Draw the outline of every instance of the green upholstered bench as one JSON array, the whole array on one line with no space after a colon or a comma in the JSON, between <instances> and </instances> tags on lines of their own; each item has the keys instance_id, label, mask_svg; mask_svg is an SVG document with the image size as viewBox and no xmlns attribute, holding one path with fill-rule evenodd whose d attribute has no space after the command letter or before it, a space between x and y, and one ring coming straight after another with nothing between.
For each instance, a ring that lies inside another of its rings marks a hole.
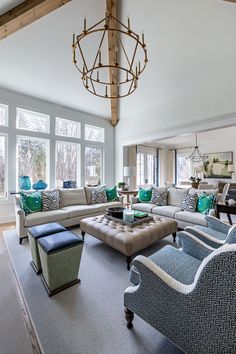
<instances>
[{"instance_id":1,"label":"green upholstered bench","mask_svg":"<svg viewBox=\"0 0 236 354\"><path fill-rule=\"evenodd\" d=\"M28 229L28 234L31 252L31 258L32 256L31 264L33 268L36 273L37 274L41 273L42 270L41 265L38 248L38 240L43 237L60 232L66 231L67 229L61 225L57 223L46 223L48 224L39 225Z\"/></svg>"},{"instance_id":2,"label":"green upholstered bench","mask_svg":"<svg viewBox=\"0 0 236 354\"><path fill-rule=\"evenodd\" d=\"M65 231L38 239L38 242L40 259L42 267L42 280L49 296L51 296L79 282L78 275L79 269L83 246L83 240L69 231Z\"/></svg>"}]
</instances>

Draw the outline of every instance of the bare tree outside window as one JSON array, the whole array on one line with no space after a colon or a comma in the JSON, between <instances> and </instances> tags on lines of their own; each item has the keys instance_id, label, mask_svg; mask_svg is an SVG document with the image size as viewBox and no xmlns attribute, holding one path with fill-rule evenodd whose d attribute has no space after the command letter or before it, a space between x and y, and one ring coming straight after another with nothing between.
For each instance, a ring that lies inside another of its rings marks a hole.
<instances>
[{"instance_id":1,"label":"bare tree outside window","mask_svg":"<svg viewBox=\"0 0 236 354\"><path fill-rule=\"evenodd\" d=\"M31 177L33 183L41 179L46 181L47 177L47 166L48 144L48 140L35 138L31 137L18 137L17 142L17 156L18 172L18 176L26 175Z\"/></svg>"},{"instance_id":2,"label":"bare tree outside window","mask_svg":"<svg viewBox=\"0 0 236 354\"><path fill-rule=\"evenodd\" d=\"M73 121L60 118L56 117L56 123L55 134L59 136L65 136L75 138L80 138L80 123Z\"/></svg>"},{"instance_id":3,"label":"bare tree outside window","mask_svg":"<svg viewBox=\"0 0 236 354\"><path fill-rule=\"evenodd\" d=\"M62 187L63 185L63 181L77 181L78 179L78 162L79 144L74 143L60 142L56 142L56 186L58 187Z\"/></svg>"},{"instance_id":4,"label":"bare tree outside window","mask_svg":"<svg viewBox=\"0 0 236 354\"><path fill-rule=\"evenodd\" d=\"M103 152L102 148L98 148L86 147L85 150L85 179L86 185L100 185L102 182L102 178L103 178L102 174L103 168Z\"/></svg>"},{"instance_id":5,"label":"bare tree outside window","mask_svg":"<svg viewBox=\"0 0 236 354\"><path fill-rule=\"evenodd\" d=\"M5 184L6 180L5 181L6 175L5 177L6 169L6 150L5 152L6 146L6 140L5 136L0 136L0 198L6 197L5 196L6 188Z\"/></svg>"},{"instance_id":6,"label":"bare tree outside window","mask_svg":"<svg viewBox=\"0 0 236 354\"><path fill-rule=\"evenodd\" d=\"M0 105L0 125L5 126L7 126L7 122L8 110L8 106L2 105Z\"/></svg>"},{"instance_id":7,"label":"bare tree outside window","mask_svg":"<svg viewBox=\"0 0 236 354\"><path fill-rule=\"evenodd\" d=\"M50 131L50 117L47 115L35 112L25 110L17 108L17 128L30 131L34 131L44 133L49 133Z\"/></svg>"},{"instance_id":8,"label":"bare tree outside window","mask_svg":"<svg viewBox=\"0 0 236 354\"><path fill-rule=\"evenodd\" d=\"M85 140L100 142L104 142L104 128L97 127L88 125L86 123L85 128Z\"/></svg>"}]
</instances>

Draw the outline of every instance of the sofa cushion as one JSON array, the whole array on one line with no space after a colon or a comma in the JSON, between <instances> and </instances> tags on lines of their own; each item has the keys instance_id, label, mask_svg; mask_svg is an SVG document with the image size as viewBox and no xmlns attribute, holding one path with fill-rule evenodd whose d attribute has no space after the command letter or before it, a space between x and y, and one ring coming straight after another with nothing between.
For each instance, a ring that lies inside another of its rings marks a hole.
<instances>
[{"instance_id":1,"label":"sofa cushion","mask_svg":"<svg viewBox=\"0 0 236 354\"><path fill-rule=\"evenodd\" d=\"M146 203L151 201L152 193L152 188L146 189L140 187L139 189L138 198L139 196L139 201L142 203Z\"/></svg>"},{"instance_id":2,"label":"sofa cushion","mask_svg":"<svg viewBox=\"0 0 236 354\"><path fill-rule=\"evenodd\" d=\"M101 212L101 213L105 212L108 207L121 207L122 205L122 203L118 201L113 201L115 202L111 202L96 204L97 210L97 212Z\"/></svg>"},{"instance_id":3,"label":"sofa cushion","mask_svg":"<svg viewBox=\"0 0 236 354\"><path fill-rule=\"evenodd\" d=\"M153 188L152 191L151 203L155 204L159 206L163 206L167 205L167 188L165 187L161 187L157 188Z\"/></svg>"},{"instance_id":4,"label":"sofa cushion","mask_svg":"<svg viewBox=\"0 0 236 354\"><path fill-rule=\"evenodd\" d=\"M207 195L204 191L203 194L198 197L197 210L199 212L206 215L207 214L208 214L210 210L214 208L215 204L216 196L215 194Z\"/></svg>"},{"instance_id":5,"label":"sofa cushion","mask_svg":"<svg viewBox=\"0 0 236 354\"><path fill-rule=\"evenodd\" d=\"M25 192L20 192L20 203L22 208L25 212L26 216L28 214L42 211L42 201L40 192L33 192L29 193Z\"/></svg>"},{"instance_id":6,"label":"sofa cushion","mask_svg":"<svg viewBox=\"0 0 236 354\"><path fill-rule=\"evenodd\" d=\"M68 213L64 210L62 210L58 209L60 210L55 210L51 211L41 212L30 214L25 217L25 226L28 227L41 224L46 223L54 222L66 219L68 218Z\"/></svg>"},{"instance_id":7,"label":"sofa cushion","mask_svg":"<svg viewBox=\"0 0 236 354\"><path fill-rule=\"evenodd\" d=\"M113 187L108 189L106 189L107 201L118 201L118 197L117 190L116 186Z\"/></svg>"},{"instance_id":8,"label":"sofa cushion","mask_svg":"<svg viewBox=\"0 0 236 354\"><path fill-rule=\"evenodd\" d=\"M184 198L182 204L182 208L185 212L186 211L194 213L196 212L198 201L198 197L197 193L193 194L188 193Z\"/></svg>"},{"instance_id":9,"label":"sofa cushion","mask_svg":"<svg viewBox=\"0 0 236 354\"><path fill-rule=\"evenodd\" d=\"M169 206L159 206L153 207L152 212L154 214L155 214L168 217L171 218L175 218L175 214L180 211L181 211L181 208L173 206L167 205Z\"/></svg>"},{"instance_id":10,"label":"sofa cushion","mask_svg":"<svg viewBox=\"0 0 236 354\"><path fill-rule=\"evenodd\" d=\"M42 210L43 212L57 210L59 209L59 192L56 188L55 190L44 190L41 192L42 204Z\"/></svg>"},{"instance_id":11,"label":"sofa cushion","mask_svg":"<svg viewBox=\"0 0 236 354\"><path fill-rule=\"evenodd\" d=\"M146 212L152 212L152 208L156 206L155 205L150 203L135 203L137 204L132 204L132 209L141 211Z\"/></svg>"},{"instance_id":12,"label":"sofa cushion","mask_svg":"<svg viewBox=\"0 0 236 354\"><path fill-rule=\"evenodd\" d=\"M169 188L168 191L168 196L167 201L168 199L168 205L175 206L181 208L182 208L182 202L185 196L188 194L189 190L189 189L182 188L176 189L178 188Z\"/></svg>"},{"instance_id":13,"label":"sofa cushion","mask_svg":"<svg viewBox=\"0 0 236 354\"><path fill-rule=\"evenodd\" d=\"M182 212L178 212L175 214L175 218L178 220L184 221L188 223L196 225L196 224L200 225L207 226L207 221L206 223L205 216L202 214L197 212L193 213L192 213L185 211L180 211Z\"/></svg>"},{"instance_id":14,"label":"sofa cushion","mask_svg":"<svg viewBox=\"0 0 236 354\"><path fill-rule=\"evenodd\" d=\"M92 202L92 187L84 187L85 194L87 203L89 206Z\"/></svg>"},{"instance_id":15,"label":"sofa cushion","mask_svg":"<svg viewBox=\"0 0 236 354\"><path fill-rule=\"evenodd\" d=\"M75 205L71 206L68 206L61 209L68 213L68 217L70 218L80 216L89 215L95 213L97 213L98 209L97 205Z\"/></svg>"},{"instance_id":16,"label":"sofa cushion","mask_svg":"<svg viewBox=\"0 0 236 354\"><path fill-rule=\"evenodd\" d=\"M99 186L95 188L92 188L92 204L96 204L105 203L107 202L106 187L107 186Z\"/></svg>"},{"instance_id":17,"label":"sofa cushion","mask_svg":"<svg viewBox=\"0 0 236 354\"><path fill-rule=\"evenodd\" d=\"M76 205L87 205L87 202L84 188L77 188L73 189L59 189L60 203L60 207L62 208L67 206Z\"/></svg>"}]
</instances>

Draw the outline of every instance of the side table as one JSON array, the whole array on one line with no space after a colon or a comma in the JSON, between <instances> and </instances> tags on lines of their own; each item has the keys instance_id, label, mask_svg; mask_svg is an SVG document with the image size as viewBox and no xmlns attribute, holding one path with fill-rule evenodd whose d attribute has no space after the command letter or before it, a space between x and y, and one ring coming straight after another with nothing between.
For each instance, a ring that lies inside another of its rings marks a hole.
<instances>
[{"instance_id":1,"label":"side table","mask_svg":"<svg viewBox=\"0 0 236 354\"><path fill-rule=\"evenodd\" d=\"M216 215L220 220L220 213L224 213L227 214L227 217L230 225L232 225L231 213L232 215L236 215L236 206L227 205L229 204L226 202L224 203L222 203L216 204Z\"/></svg>"},{"instance_id":2,"label":"side table","mask_svg":"<svg viewBox=\"0 0 236 354\"><path fill-rule=\"evenodd\" d=\"M127 203L126 203L128 207L130 204L130 198L129 200L130 195L134 196L135 197L138 193L138 191L136 190L131 190L125 191L119 190L118 193L119 195L126 196L127 200Z\"/></svg>"}]
</instances>

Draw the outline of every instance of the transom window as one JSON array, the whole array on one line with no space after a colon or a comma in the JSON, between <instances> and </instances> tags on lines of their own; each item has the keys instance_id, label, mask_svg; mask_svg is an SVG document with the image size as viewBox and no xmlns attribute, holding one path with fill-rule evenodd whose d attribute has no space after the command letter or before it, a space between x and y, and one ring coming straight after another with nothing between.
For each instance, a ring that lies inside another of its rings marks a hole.
<instances>
[{"instance_id":1,"label":"transom window","mask_svg":"<svg viewBox=\"0 0 236 354\"><path fill-rule=\"evenodd\" d=\"M89 147L85 147L85 181L86 185L98 185L102 184L103 180L103 149L101 148Z\"/></svg>"},{"instance_id":2,"label":"transom window","mask_svg":"<svg viewBox=\"0 0 236 354\"><path fill-rule=\"evenodd\" d=\"M75 181L79 186L79 153L80 145L76 143L57 141L56 144L56 187L62 187L64 181Z\"/></svg>"},{"instance_id":3,"label":"transom window","mask_svg":"<svg viewBox=\"0 0 236 354\"><path fill-rule=\"evenodd\" d=\"M80 124L81 123L70 120L69 120L62 118L56 117L56 123L55 130L55 134L59 136L63 136L75 138L80 138Z\"/></svg>"},{"instance_id":4,"label":"transom window","mask_svg":"<svg viewBox=\"0 0 236 354\"><path fill-rule=\"evenodd\" d=\"M51 116L40 113L17 108L17 116L16 123L17 121L16 127L19 129L43 133L50 133L50 117Z\"/></svg>"},{"instance_id":5,"label":"transom window","mask_svg":"<svg viewBox=\"0 0 236 354\"><path fill-rule=\"evenodd\" d=\"M4 135L0 135L0 198L5 198L7 194L7 185L6 172L7 174L6 167L6 136Z\"/></svg>"},{"instance_id":6,"label":"transom window","mask_svg":"<svg viewBox=\"0 0 236 354\"><path fill-rule=\"evenodd\" d=\"M8 126L8 107L9 106L5 105L0 104L0 126Z\"/></svg>"},{"instance_id":7,"label":"transom window","mask_svg":"<svg viewBox=\"0 0 236 354\"><path fill-rule=\"evenodd\" d=\"M49 183L48 173L49 167L49 140L45 139L31 137L17 136L17 174L18 172L17 179L17 186L18 184L18 180L19 176L25 175L30 177L33 183L41 179Z\"/></svg>"},{"instance_id":8,"label":"transom window","mask_svg":"<svg viewBox=\"0 0 236 354\"><path fill-rule=\"evenodd\" d=\"M85 140L93 141L98 142L104 142L104 128L88 125L86 123L85 128Z\"/></svg>"}]
</instances>

